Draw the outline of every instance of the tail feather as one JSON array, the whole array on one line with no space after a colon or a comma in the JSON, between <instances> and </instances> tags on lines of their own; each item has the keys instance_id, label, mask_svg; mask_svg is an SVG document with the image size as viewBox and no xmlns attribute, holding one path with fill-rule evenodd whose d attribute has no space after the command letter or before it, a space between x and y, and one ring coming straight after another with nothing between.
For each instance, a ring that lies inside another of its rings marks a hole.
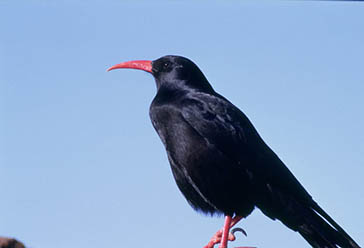
<instances>
[{"instance_id":1,"label":"tail feather","mask_svg":"<svg viewBox=\"0 0 364 248\"><path fill-rule=\"evenodd\" d=\"M318 224L315 228L317 233L321 231L321 230L325 230L323 234L324 235L334 241L338 246L346 248L346 247L351 248L360 248L358 244L344 231L344 229L339 226L316 202L313 202L313 204L312 209L315 210L311 212L314 217L314 219L313 223L317 223Z\"/></svg>"},{"instance_id":2,"label":"tail feather","mask_svg":"<svg viewBox=\"0 0 364 248\"><path fill-rule=\"evenodd\" d=\"M324 234L312 226L303 225L299 227L298 231L301 235L312 247L317 248L327 247L328 248L337 248L337 246L325 238Z\"/></svg>"},{"instance_id":3,"label":"tail feather","mask_svg":"<svg viewBox=\"0 0 364 248\"><path fill-rule=\"evenodd\" d=\"M279 194L279 192L275 192L276 200L269 205L265 204L259 204L258 206L264 214L273 219L278 219L289 228L300 233L303 238L314 248L359 248L361 247L335 222L317 203L312 200L308 202L298 202L295 198L287 196L286 194ZM277 206L273 208L272 206Z\"/></svg>"},{"instance_id":4,"label":"tail feather","mask_svg":"<svg viewBox=\"0 0 364 248\"><path fill-rule=\"evenodd\" d=\"M307 211L307 215L303 218L304 222L296 229L314 248L335 248L339 247L346 248L360 248L350 236L335 222L330 218L330 220L327 220L326 216L330 217L320 208L320 210L325 214L324 219L317 213L311 209ZM328 221L326 223L325 219Z\"/></svg>"}]
</instances>

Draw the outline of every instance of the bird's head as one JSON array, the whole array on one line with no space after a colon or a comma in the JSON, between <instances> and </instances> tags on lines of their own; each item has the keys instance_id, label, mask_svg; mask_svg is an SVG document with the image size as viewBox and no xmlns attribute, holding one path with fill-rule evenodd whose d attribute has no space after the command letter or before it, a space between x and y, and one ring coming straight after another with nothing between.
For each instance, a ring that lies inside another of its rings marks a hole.
<instances>
[{"instance_id":1,"label":"bird's head","mask_svg":"<svg viewBox=\"0 0 364 248\"><path fill-rule=\"evenodd\" d=\"M108 71L115 69L125 68L143 70L150 73L154 76L158 89L164 85L168 85L174 87L187 87L207 91L213 91L211 86L199 68L190 60L184 57L178 56L168 55L153 61L147 60L140 60L124 62L113 66L108 69Z\"/></svg>"}]
</instances>

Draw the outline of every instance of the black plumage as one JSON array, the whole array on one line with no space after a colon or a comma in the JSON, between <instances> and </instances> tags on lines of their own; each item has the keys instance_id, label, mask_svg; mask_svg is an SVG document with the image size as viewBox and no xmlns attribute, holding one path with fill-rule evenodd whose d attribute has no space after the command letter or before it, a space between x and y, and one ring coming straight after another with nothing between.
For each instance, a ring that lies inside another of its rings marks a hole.
<instances>
[{"instance_id":1,"label":"black plumage","mask_svg":"<svg viewBox=\"0 0 364 248\"><path fill-rule=\"evenodd\" d=\"M166 149L174 177L180 190L193 208L205 213L247 217L257 206L266 215L272 219L278 219L291 229L300 233L312 247L346 247L359 247L351 237L331 218L319 206L274 152L267 146L245 114L214 90L198 67L191 60L178 56L166 56L151 62L143 61L143 68L138 65L120 64L110 69L129 68L140 69L150 72L154 76L157 86L157 93L150 107L150 118Z\"/></svg>"}]
</instances>

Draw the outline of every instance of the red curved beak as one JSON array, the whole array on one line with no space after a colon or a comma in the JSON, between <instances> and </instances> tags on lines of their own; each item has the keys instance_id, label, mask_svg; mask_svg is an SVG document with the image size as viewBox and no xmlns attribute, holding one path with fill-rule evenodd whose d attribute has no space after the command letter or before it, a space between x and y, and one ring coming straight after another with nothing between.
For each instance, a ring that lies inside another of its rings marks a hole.
<instances>
[{"instance_id":1,"label":"red curved beak","mask_svg":"<svg viewBox=\"0 0 364 248\"><path fill-rule=\"evenodd\" d=\"M134 61L130 61L117 64L106 70L108 71L112 71L110 70L125 68L134 69L143 70L147 72L152 73L152 61L146 60L138 60Z\"/></svg>"}]
</instances>

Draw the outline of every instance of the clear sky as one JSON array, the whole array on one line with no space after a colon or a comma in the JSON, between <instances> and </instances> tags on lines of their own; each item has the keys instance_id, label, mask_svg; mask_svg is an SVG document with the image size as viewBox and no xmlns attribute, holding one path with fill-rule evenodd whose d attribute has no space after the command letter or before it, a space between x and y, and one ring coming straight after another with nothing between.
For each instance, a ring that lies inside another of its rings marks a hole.
<instances>
[{"instance_id":1,"label":"clear sky","mask_svg":"<svg viewBox=\"0 0 364 248\"><path fill-rule=\"evenodd\" d=\"M156 247L202 247L223 224L223 219L204 216L193 211L178 190L173 179L164 149L149 120L149 105L156 93L153 77L142 71L120 70L107 73L106 69L113 64L132 59L154 59L169 54L184 55L198 64L216 90L229 99L247 114L265 140L280 157L319 203L359 244L364 245L364 156L364 66L364 3L356 2L275 1L11 1L2 0L0 7L0 235L16 237L31 248ZM257 210L240 224L248 233L247 239L240 236L230 247L246 245L260 248L309 247L300 235L291 231L278 221L272 221Z\"/></svg>"}]
</instances>

